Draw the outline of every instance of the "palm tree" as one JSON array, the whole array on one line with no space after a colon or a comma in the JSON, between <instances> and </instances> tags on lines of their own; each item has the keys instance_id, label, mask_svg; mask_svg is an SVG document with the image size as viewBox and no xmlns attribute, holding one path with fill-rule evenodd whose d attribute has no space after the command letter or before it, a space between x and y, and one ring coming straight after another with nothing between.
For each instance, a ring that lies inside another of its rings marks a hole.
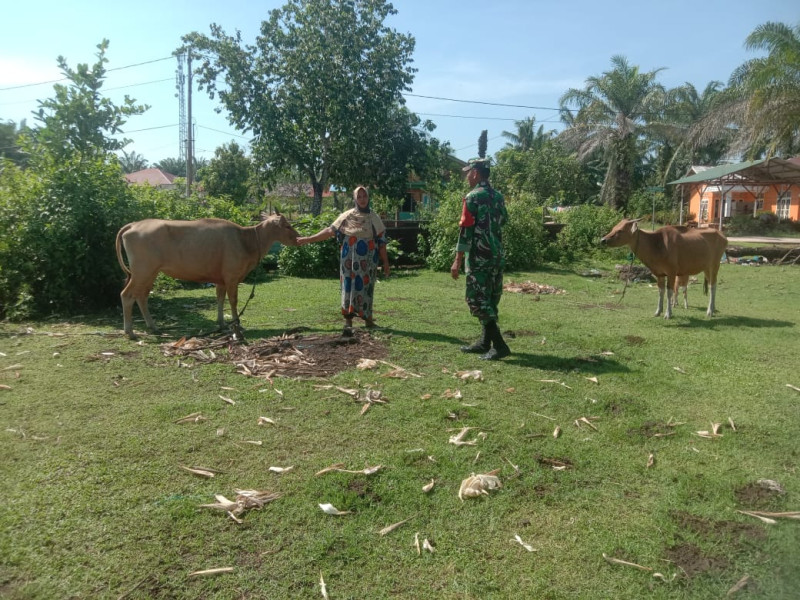
<instances>
[{"instance_id":1,"label":"palm tree","mask_svg":"<svg viewBox=\"0 0 800 600\"><path fill-rule=\"evenodd\" d=\"M617 55L611 58L613 69L598 76L588 77L584 90L571 88L560 99L562 115L571 121L571 126L560 135L564 143L577 151L579 159L586 160L602 152L607 168L601 191L601 200L613 208L624 208L631 193L635 168L642 158L637 142L648 134L649 124L663 118L666 90L655 81L660 69L642 73L637 66L631 66L625 57ZM567 105L575 105L578 110L574 114Z\"/></svg>"},{"instance_id":2,"label":"palm tree","mask_svg":"<svg viewBox=\"0 0 800 600\"><path fill-rule=\"evenodd\" d=\"M553 136L554 130L544 132L543 125L539 126L538 130L535 130L536 117L527 117L522 120L515 121L516 133L505 131L502 132L502 136L509 140L505 147L524 151L541 149L546 141Z\"/></svg>"},{"instance_id":3,"label":"palm tree","mask_svg":"<svg viewBox=\"0 0 800 600\"><path fill-rule=\"evenodd\" d=\"M762 147L768 157L777 154L792 155L800 150L800 23L793 27L782 23L768 22L757 27L746 39L745 47L750 50L767 50L768 56L748 61L736 69L731 76L730 84L739 89L747 99L747 106L742 125L740 141L749 148L751 155Z\"/></svg>"},{"instance_id":4,"label":"palm tree","mask_svg":"<svg viewBox=\"0 0 800 600\"><path fill-rule=\"evenodd\" d=\"M122 150L122 155L119 159L120 164L124 173L133 173L148 168L148 161L141 155L133 151L129 154L124 150Z\"/></svg>"}]
</instances>

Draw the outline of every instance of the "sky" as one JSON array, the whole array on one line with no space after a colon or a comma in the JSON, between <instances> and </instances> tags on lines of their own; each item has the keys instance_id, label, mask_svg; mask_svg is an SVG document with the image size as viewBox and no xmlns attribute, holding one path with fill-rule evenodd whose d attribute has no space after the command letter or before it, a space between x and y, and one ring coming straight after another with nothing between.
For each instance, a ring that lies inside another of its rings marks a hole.
<instances>
[{"instance_id":1,"label":"sky","mask_svg":"<svg viewBox=\"0 0 800 600\"><path fill-rule=\"evenodd\" d=\"M405 96L408 109L437 124L433 136L450 143L454 155L465 160L477 154L477 140L482 129L488 130L488 152L492 155L508 143L502 132L516 130L515 122L532 116L547 129L561 130L557 110L561 95L570 88L583 88L587 78L611 70L611 57L620 54L643 71L661 69L656 80L669 88L689 82L701 92L710 81L726 82L736 66L764 54L744 49L744 40L755 27L768 21L800 24L800 3L796 0L670 0L572 0L565 2L530 0L398 0L392 3L399 13L388 18L385 24L416 39L413 67L417 69L411 91ZM181 36L193 31L208 34L211 23L219 24L229 35L239 30L245 43L253 43L270 10L282 6L285 0L173 0L128 2L41 0L3 3L4 24L0 38L0 120L37 125L32 113L40 100L53 97L53 81L63 78L57 67L57 56L64 56L72 69L80 63L95 64L98 43L108 38L106 96L119 103L126 94L151 108L145 114L130 118L124 128L128 152L135 151L152 163L179 155L179 110L175 79L177 63L171 52L181 45ZM245 147L250 138L230 125L218 102L195 87L192 93L196 156L211 159L217 147L234 141Z\"/></svg>"}]
</instances>

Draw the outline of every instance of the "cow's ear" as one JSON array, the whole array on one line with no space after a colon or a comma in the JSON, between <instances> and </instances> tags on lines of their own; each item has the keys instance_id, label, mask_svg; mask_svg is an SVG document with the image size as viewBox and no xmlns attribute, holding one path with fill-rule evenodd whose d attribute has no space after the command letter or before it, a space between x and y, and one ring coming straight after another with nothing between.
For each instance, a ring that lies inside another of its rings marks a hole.
<instances>
[{"instance_id":1,"label":"cow's ear","mask_svg":"<svg viewBox=\"0 0 800 600\"><path fill-rule=\"evenodd\" d=\"M638 229L638 223L639 219L632 221L631 232L631 233L635 233Z\"/></svg>"},{"instance_id":2,"label":"cow's ear","mask_svg":"<svg viewBox=\"0 0 800 600\"><path fill-rule=\"evenodd\" d=\"M274 211L276 213L274 214L280 216L281 214L280 212L276 207Z\"/></svg>"}]
</instances>

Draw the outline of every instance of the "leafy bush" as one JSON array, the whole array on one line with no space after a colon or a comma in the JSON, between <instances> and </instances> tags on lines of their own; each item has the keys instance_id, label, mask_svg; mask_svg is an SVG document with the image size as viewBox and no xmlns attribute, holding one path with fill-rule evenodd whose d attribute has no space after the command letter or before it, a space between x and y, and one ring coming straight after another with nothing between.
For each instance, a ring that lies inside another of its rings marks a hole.
<instances>
[{"instance_id":1,"label":"leafy bush","mask_svg":"<svg viewBox=\"0 0 800 600\"><path fill-rule=\"evenodd\" d=\"M338 256L338 245L335 237L321 242L309 244L299 247L282 247L278 257L278 265L282 274L300 277L326 277L338 274L339 265ZM327 212L315 217L307 217L301 221L294 222L293 226L303 236L312 235L329 226L336 219L337 213Z\"/></svg>"},{"instance_id":2,"label":"leafy bush","mask_svg":"<svg viewBox=\"0 0 800 600\"><path fill-rule=\"evenodd\" d=\"M544 261L549 241L543 225L542 207L536 205L533 195L526 195L518 199L507 202L507 208L509 215L509 221L503 232L503 240L506 253L506 269L510 271L517 271L532 270L540 266Z\"/></svg>"},{"instance_id":3,"label":"leafy bush","mask_svg":"<svg viewBox=\"0 0 800 600\"><path fill-rule=\"evenodd\" d=\"M507 200L509 220L503 231L503 240L506 253L506 269L511 270L529 270L541 265L547 252L548 238L543 226L542 211L531 193L512 200ZM426 225L427 239L419 235L418 244L425 257L429 268L442 271L449 270L455 256L455 249L459 233L459 225L463 197L467 190L459 181L448 187L440 199L438 211Z\"/></svg>"},{"instance_id":4,"label":"leafy bush","mask_svg":"<svg viewBox=\"0 0 800 600\"><path fill-rule=\"evenodd\" d=\"M561 222L566 224L565 228L561 231L558 237L559 261L568 262L584 256L591 256L600 250L599 241L605 235L619 222L622 217L619 213L606 206L581 205L559 214ZM621 250L617 253L622 254Z\"/></svg>"},{"instance_id":5,"label":"leafy bush","mask_svg":"<svg viewBox=\"0 0 800 600\"><path fill-rule=\"evenodd\" d=\"M730 220L725 229L725 233L730 236L754 235L767 236L796 235L800 229L800 224L794 222L790 220L781 221L775 213L764 211L757 214L755 218L748 214L733 216Z\"/></svg>"}]
</instances>

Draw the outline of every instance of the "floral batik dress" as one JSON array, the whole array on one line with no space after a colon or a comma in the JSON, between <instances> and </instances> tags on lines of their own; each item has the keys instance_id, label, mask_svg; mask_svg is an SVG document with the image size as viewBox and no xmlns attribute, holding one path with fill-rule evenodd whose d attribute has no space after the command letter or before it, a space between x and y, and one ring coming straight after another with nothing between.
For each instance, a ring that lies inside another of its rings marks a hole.
<instances>
[{"instance_id":1,"label":"floral batik dress","mask_svg":"<svg viewBox=\"0 0 800 600\"><path fill-rule=\"evenodd\" d=\"M355 208L341 214L333 223L340 245L341 310L345 317L357 316L366 320L372 320L372 309L380 246L385 243L385 228L379 216L373 212L362 212Z\"/></svg>"}]
</instances>

